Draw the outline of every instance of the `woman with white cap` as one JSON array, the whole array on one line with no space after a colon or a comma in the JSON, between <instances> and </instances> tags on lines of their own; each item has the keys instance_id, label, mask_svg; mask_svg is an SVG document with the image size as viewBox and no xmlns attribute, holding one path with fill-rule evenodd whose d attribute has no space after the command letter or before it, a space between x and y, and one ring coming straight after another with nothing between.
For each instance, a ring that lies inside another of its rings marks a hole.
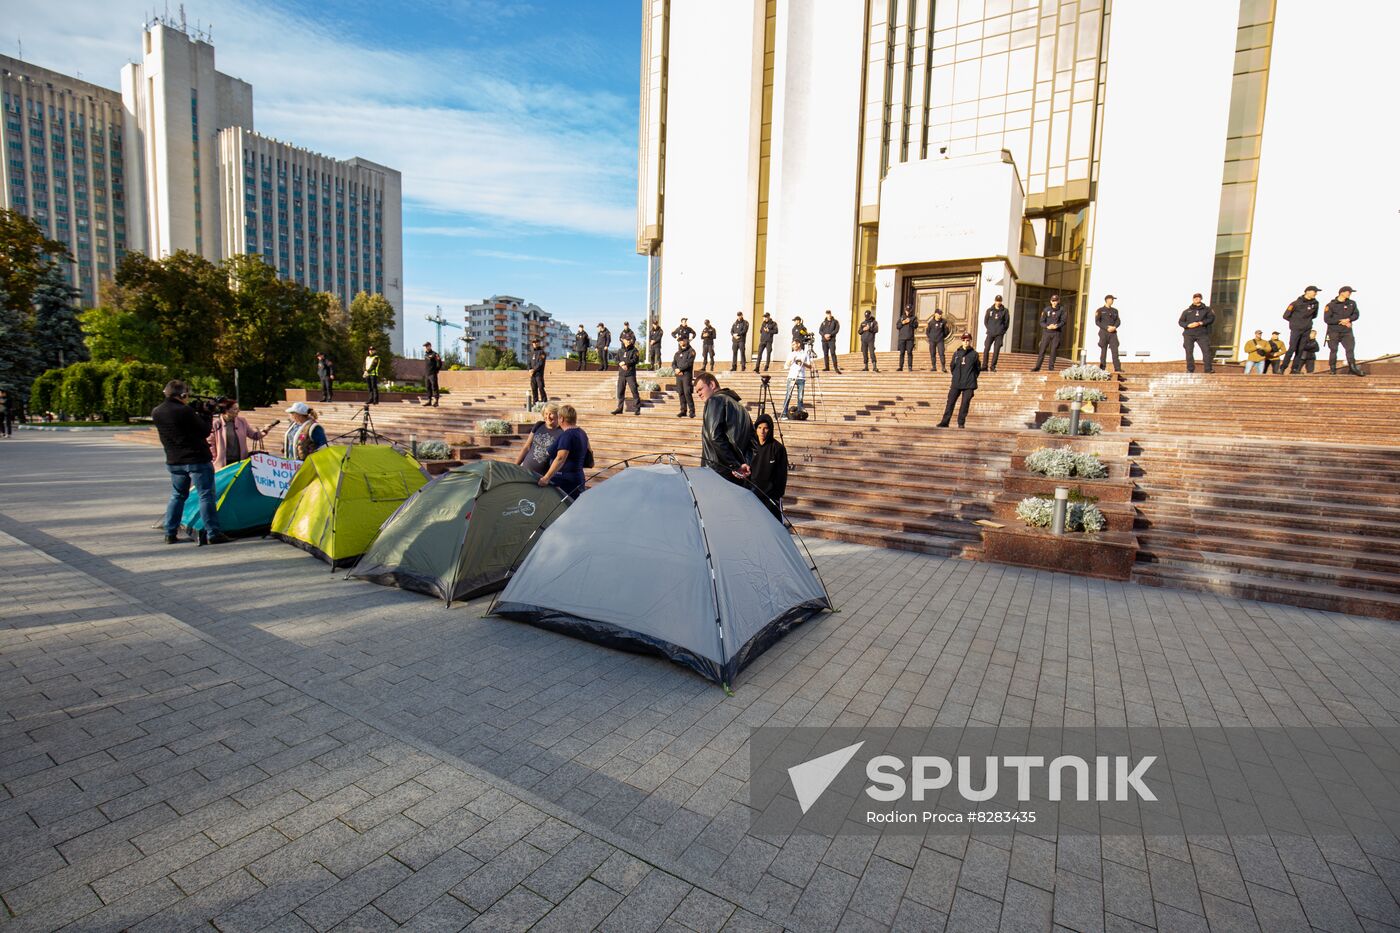
<instances>
[{"instance_id":1,"label":"woman with white cap","mask_svg":"<svg viewBox=\"0 0 1400 933\"><path fill-rule=\"evenodd\" d=\"M304 402L297 401L286 409L292 421L284 437L284 455L286 459L303 460L313 452L327 445L327 440L324 429L317 421L317 413Z\"/></svg>"}]
</instances>

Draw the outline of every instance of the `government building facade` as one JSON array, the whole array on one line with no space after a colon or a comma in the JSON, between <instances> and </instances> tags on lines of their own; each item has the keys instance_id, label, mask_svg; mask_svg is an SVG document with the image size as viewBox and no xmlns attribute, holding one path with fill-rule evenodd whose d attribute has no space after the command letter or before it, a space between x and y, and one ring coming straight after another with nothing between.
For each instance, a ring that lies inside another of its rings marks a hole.
<instances>
[{"instance_id":1,"label":"government building facade","mask_svg":"<svg viewBox=\"0 0 1400 933\"><path fill-rule=\"evenodd\" d=\"M1351 0L1320 6L1300 0L1185 0L1168 6L1132 0L644 0L637 251L649 258L649 310L670 331L679 317L710 318L723 331L739 310L751 321L769 311L786 335L795 314L811 324L829 307L842 322L841 349L855 349L855 324L869 308L880 323L879 348L890 349L900 308L913 305L923 321L938 306L981 345L981 312L1000 294L1013 314L1007 349L1034 350L1036 314L1056 292L1071 313L1061 354L1098 356L1093 314L1109 292L1117 296L1125 360L1181 360L1178 314L1198 291L1217 313L1211 340L1219 357L1233 359L1255 328L1288 330L1281 311L1309 284L1321 285L1323 302L1350 284L1364 313L1355 331L1363 358L1400 350L1400 320L1386 311L1386 271L1400 239L1400 187L1392 164L1396 126L1373 111L1373 90L1394 84L1383 43L1400 30L1396 6Z\"/></svg>"}]
</instances>

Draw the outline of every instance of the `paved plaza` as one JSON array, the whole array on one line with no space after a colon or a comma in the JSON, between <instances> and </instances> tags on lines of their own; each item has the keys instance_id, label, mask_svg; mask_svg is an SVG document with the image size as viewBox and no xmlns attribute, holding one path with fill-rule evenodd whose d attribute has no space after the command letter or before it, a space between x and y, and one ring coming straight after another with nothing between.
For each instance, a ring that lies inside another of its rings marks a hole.
<instances>
[{"instance_id":1,"label":"paved plaza","mask_svg":"<svg viewBox=\"0 0 1400 933\"><path fill-rule=\"evenodd\" d=\"M756 726L1281 726L1396 726L1400 715L1400 626L1371 619L816 540L808 542L839 610L795 629L739 677L733 697L677 665L482 616L489 600L456 605L344 578L299 550L269 539L216 547L166 546L154 526L169 490L160 450L82 434L23 434L0 445L0 926L8 930L513 930L1076 930L1400 930L1400 846L1393 841L1281 838L983 835L758 837L747 832L748 733Z\"/></svg>"}]
</instances>

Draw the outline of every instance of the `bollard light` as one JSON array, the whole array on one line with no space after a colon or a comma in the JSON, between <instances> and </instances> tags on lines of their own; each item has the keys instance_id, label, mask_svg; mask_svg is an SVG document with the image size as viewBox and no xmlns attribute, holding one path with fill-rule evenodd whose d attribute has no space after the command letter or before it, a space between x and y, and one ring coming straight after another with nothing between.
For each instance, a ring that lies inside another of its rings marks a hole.
<instances>
[{"instance_id":1,"label":"bollard light","mask_svg":"<svg viewBox=\"0 0 1400 933\"><path fill-rule=\"evenodd\" d=\"M415 433L410 433L409 437L410 447L410 455L416 459L418 455L417 440Z\"/></svg>"},{"instance_id":2,"label":"bollard light","mask_svg":"<svg viewBox=\"0 0 1400 933\"><path fill-rule=\"evenodd\" d=\"M1063 535L1065 531L1069 493L1068 487L1056 487L1055 491L1054 508L1051 527L1051 533L1055 535Z\"/></svg>"},{"instance_id":3,"label":"bollard light","mask_svg":"<svg viewBox=\"0 0 1400 933\"><path fill-rule=\"evenodd\" d=\"M1083 391L1082 387L1076 387L1075 397L1071 403L1069 431L1069 436L1074 437L1079 436L1080 421L1083 408Z\"/></svg>"}]
</instances>

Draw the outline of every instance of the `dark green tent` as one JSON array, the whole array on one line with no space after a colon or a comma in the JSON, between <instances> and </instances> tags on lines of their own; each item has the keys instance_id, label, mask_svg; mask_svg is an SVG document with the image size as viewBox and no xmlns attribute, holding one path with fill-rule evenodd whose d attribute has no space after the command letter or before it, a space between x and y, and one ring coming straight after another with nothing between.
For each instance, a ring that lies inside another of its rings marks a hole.
<instances>
[{"instance_id":1,"label":"dark green tent","mask_svg":"<svg viewBox=\"0 0 1400 933\"><path fill-rule=\"evenodd\" d=\"M219 529L223 533L234 537L267 533L274 515L283 500L259 492L253 474L250 458L226 465L216 472L214 479L214 493ZM182 529L192 537L205 527L200 515L198 496L192 491L186 502L182 519Z\"/></svg>"},{"instance_id":2,"label":"dark green tent","mask_svg":"<svg viewBox=\"0 0 1400 933\"><path fill-rule=\"evenodd\" d=\"M511 568L532 542L532 536L565 511L560 492L554 487L539 487L536 475L511 463L478 461L450 469L422 488L386 520L377 537L348 576L433 595L448 601L472 598L502 587Z\"/></svg>"}]
</instances>

